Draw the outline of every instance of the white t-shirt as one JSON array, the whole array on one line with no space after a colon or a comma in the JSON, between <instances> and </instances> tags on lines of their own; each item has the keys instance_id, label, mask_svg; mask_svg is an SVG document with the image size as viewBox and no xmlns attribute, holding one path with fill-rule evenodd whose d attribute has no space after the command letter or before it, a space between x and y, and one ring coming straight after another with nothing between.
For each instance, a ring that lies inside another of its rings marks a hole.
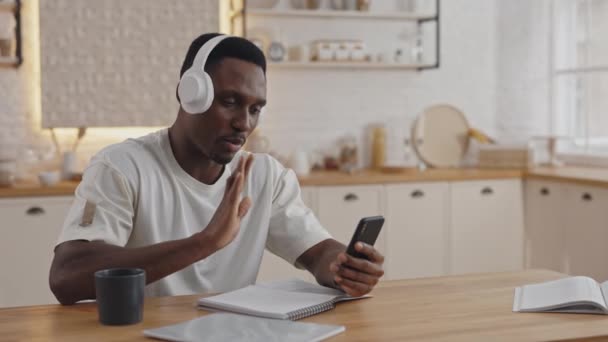
<instances>
[{"instance_id":1,"label":"white t-shirt","mask_svg":"<svg viewBox=\"0 0 608 342\"><path fill-rule=\"evenodd\" d=\"M71 240L102 240L110 244L127 247L139 247L188 237L204 229L214 214L223 196L227 179L237 164L241 151L226 167L220 178L212 185L206 185L193 178L181 168L175 159L170 145L167 128L143 137L129 140L103 149L91 161L75 194L76 198L67 216L58 243ZM299 185L295 174L268 155L257 153L243 192L252 199L253 205L242 221L238 235L229 245L206 258L147 286L146 294L152 296L177 295L228 291L246 286L255 282L265 247L291 264L305 251L316 244L331 237L301 200ZM96 205L88 208L94 208L92 222L86 224L92 210L85 210L87 201Z\"/></svg>"}]
</instances>

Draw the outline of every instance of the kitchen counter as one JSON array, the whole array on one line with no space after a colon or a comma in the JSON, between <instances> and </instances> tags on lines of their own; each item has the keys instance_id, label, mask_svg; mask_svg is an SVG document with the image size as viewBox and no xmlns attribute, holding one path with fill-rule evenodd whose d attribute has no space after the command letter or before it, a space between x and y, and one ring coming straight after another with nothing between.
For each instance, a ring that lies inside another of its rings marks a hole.
<instances>
[{"instance_id":1,"label":"kitchen counter","mask_svg":"<svg viewBox=\"0 0 608 342\"><path fill-rule=\"evenodd\" d=\"M344 185L385 184L392 183L417 182L450 181L481 180L498 179L521 178L524 173L522 170L512 169L495 170L489 169L428 169L424 171L420 171L416 168L411 170L399 172L383 172L371 170L364 170L351 174L335 171L327 171L313 172L308 176L300 177L300 184L303 186L321 186Z\"/></svg>"},{"instance_id":2,"label":"kitchen counter","mask_svg":"<svg viewBox=\"0 0 608 342\"><path fill-rule=\"evenodd\" d=\"M334 171L323 171L313 172L307 176L298 178L302 186L328 186L351 185L382 184L413 182L461 181L524 178L566 182L592 186L608 187L608 168L560 167L562 168L537 168L529 170L505 169L429 169L422 171L415 169L408 171L390 173L370 170L365 170L350 174ZM22 184L7 188L0 188L0 198L28 197L39 196L66 196L73 195L78 182L62 182L57 185L50 187L42 187L36 183Z\"/></svg>"},{"instance_id":3,"label":"kitchen counter","mask_svg":"<svg viewBox=\"0 0 608 342\"><path fill-rule=\"evenodd\" d=\"M47 186L49 187L42 186L38 183L21 183L11 187L0 187L0 198L30 197L41 196L68 196L73 195L78 182L67 182L61 182L53 186Z\"/></svg>"},{"instance_id":4,"label":"kitchen counter","mask_svg":"<svg viewBox=\"0 0 608 342\"><path fill-rule=\"evenodd\" d=\"M526 172L525 178L530 179L565 182L591 186L605 187L608 188L608 168L573 167L569 165L568 167L550 168L551 167L533 169Z\"/></svg>"}]
</instances>

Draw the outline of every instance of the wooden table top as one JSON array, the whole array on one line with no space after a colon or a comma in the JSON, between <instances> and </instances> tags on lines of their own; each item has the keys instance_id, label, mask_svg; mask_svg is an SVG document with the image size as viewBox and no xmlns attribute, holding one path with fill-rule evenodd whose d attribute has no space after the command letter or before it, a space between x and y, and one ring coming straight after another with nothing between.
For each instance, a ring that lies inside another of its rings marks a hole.
<instances>
[{"instance_id":1,"label":"wooden table top","mask_svg":"<svg viewBox=\"0 0 608 342\"><path fill-rule=\"evenodd\" d=\"M512 313L514 287L525 284L556 279L565 275L551 271L529 270L520 272L479 274L382 282L373 293L373 298L339 304L332 310L301 320L307 322L345 325L347 330L330 341L404 341L408 340L471 341L541 341L574 339L601 340L601 336L608 336L608 316L592 315L544 313ZM147 298L145 304L144 321L136 325L116 327L103 326L97 322L96 303L85 303L67 307L56 305L0 309L0 340L45 341L125 341L146 340L141 330L179 323L208 313L194 308L198 295L173 297Z\"/></svg>"}]
</instances>

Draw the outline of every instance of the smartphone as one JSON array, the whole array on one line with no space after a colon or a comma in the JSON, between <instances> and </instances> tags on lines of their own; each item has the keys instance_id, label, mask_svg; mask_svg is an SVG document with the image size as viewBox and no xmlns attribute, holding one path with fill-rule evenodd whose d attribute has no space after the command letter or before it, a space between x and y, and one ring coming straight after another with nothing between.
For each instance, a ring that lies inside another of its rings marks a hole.
<instances>
[{"instance_id":1,"label":"smartphone","mask_svg":"<svg viewBox=\"0 0 608 342\"><path fill-rule=\"evenodd\" d=\"M366 255L360 253L355 250L355 244L359 241L373 246L378 237L385 220L383 216L374 216L370 217L365 217L360 220L353 235L349 244L347 248L347 254L355 257L370 260Z\"/></svg>"}]
</instances>

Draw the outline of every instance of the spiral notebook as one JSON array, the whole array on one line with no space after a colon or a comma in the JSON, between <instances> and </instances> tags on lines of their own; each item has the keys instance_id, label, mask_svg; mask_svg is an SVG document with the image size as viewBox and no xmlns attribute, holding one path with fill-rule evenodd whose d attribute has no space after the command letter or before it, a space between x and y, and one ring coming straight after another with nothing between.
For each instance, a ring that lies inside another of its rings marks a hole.
<instances>
[{"instance_id":1,"label":"spiral notebook","mask_svg":"<svg viewBox=\"0 0 608 342\"><path fill-rule=\"evenodd\" d=\"M201 309L225 311L242 314L277 319L283 319L296 320L335 308L337 302L370 297L371 296L351 297L338 290L313 284L297 279L289 280L251 285L237 290L214 296L199 299L198 305Z\"/></svg>"}]
</instances>

